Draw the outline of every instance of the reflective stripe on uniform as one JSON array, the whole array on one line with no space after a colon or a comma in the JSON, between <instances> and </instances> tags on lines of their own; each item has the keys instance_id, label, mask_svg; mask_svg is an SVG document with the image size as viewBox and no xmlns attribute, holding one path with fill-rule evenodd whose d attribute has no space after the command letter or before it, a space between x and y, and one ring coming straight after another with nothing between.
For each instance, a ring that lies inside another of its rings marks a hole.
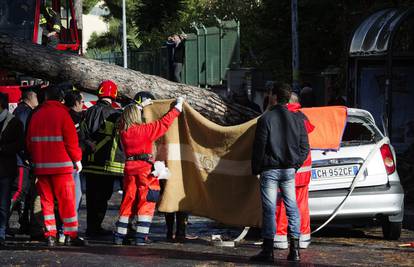
<instances>
[{"instance_id":1,"label":"reflective stripe on uniform","mask_svg":"<svg viewBox=\"0 0 414 267\"><path fill-rule=\"evenodd\" d=\"M300 241L306 242L310 242L311 238L311 234L301 234L300 237Z\"/></svg>"},{"instance_id":2,"label":"reflective stripe on uniform","mask_svg":"<svg viewBox=\"0 0 414 267\"><path fill-rule=\"evenodd\" d=\"M51 220L55 220L55 215L51 214L53 215L44 215L44 220L46 221Z\"/></svg>"},{"instance_id":3,"label":"reflective stripe on uniform","mask_svg":"<svg viewBox=\"0 0 414 267\"><path fill-rule=\"evenodd\" d=\"M138 222L152 222L152 219L153 217L149 215L138 215Z\"/></svg>"},{"instance_id":4,"label":"reflective stripe on uniform","mask_svg":"<svg viewBox=\"0 0 414 267\"><path fill-rule=\"evenodd\" d=\"M116 232L122 235L126 235L127 233L127 228L121 227L117 227L116 230Z\"/></svg>"},{"instance_id":5,"label":"reflective stripe on uniform","mask_svg":"<svg viewBox=\"0 0 414 267\"><path fill-rule=\"evenodd\" d=\"M118 221L122 223L128 223L129 221L129 216L120 216Z\"/></svg>"},{"instance_id":6,"label":"reflective stripe on uniform","mask_svg":"<svg viewBox=\"0 0 414 267\"><path fill-rule=\"evenodd\" d=\"M121 173L117 173L109 172L102 170L91 170L86 168L88 167L85 167L82 171L82 173L88 173L102 175L115 176L120 177L118 176L122 176L123 172ZM89 165L88 168L90 167Z\"/></svg>"},{"instance_id":7,"label":"reflective stripe on uniform","mask_svg":"<svg viewBox=\"0 0 414 267\"><path fill-rule=\"evenodd\" d=\"M77 216L73 217L72 217L64 219L63 220L64 223L68 223L77 222Z\"/></svg>"},{"instance_id":8,"label":"reflective stripe on uniform","mask_svg":"<svg viewBox=\"0 0 414 267\"><path fill-rule=\"evenodd\" d=\"M77 232L78 231L78 227L63 227L63 231L66 232Z\"/></svg>"},{"instance_id":9,"label":"reflective stripe on uniform","mask_svg":"<svg viewBox=\"0 0 414 267\"><path fill-rule=\"evenodd\" d=\"M71 161L67 161L69 162L64 162L46 163L35 163L35 168L49 168L66 167L73 167L73 162Z\"/></svg>"},{"instance_id":10,"label":"reflective stripe on uniform","mask_svg":"<svg viewBox=\"0 0 414 267\"><path fill-rule=\"evenodd\" d=\"M96 173L100 173L105 174L108 172L116 173L121 175L122 173L122 176L124 172L124 168L122 167L113 167L105 165L106 166L88 165L82 170L85 172ZM97 171L102 171L100 172L95 172Z\"/></svg>"},{"instance_id":11,"label":"reflective stripe on uniform","mask_svg":"<svg viewBox=\"0 0 414 267\"><path fill-rule=\"evenodd\" d=\"M148 234L150 230L150 227L137 226L136 231L138 233Z\"/></svg>"},{"instance_id":12,"label":"reflective stripe on uniform","mask_svg":"<svg viewBox=\"0 0 414 267\"><path fill-rule=\"evenodd\" d=\"M287 242L287 235L275 235L274 237L274 241L277 242Z\"/></svg>"},{"instance_id":13,"label":"reflective stripe on uniform","mask_svg":"<svg viewBox=\"0 0 414 267\"><path fill-rule=\"evenodd\" d=\"M63 136L33 136L35 137L31 137L31 141L34 142L58 142L63 141Z\"/></svg>"},{"instance_id":14,"label":"reflective stripe on uniform","mask_svg":"<svg viewBox=\"0 0 414 267\"><path fill-rule=\"evenodd\" d=\"M57 31L60 31L61 27L57 24L55 24L54 26L53 24L53 29Z\"/></svg>"},{"instance_id":15,"label":"reflective stripe on uniform","mask_svg":"<svg viewBox=\"0 0 414 267\"><path fill-rule=\"evenodd\" d=\"M296 173L300 173L312 171L310 170L312 169L311 166L304 166L300 168L299 168Z\"/></svg>"},{"instance_id":16,"label":"reflective stripe on uniform","mask_svg":"<svg viewBox=\"0 0 414 267\"><path fill-rule=\"evenodd\" d=\"M56 225L47 225L45 226L47 231L56 230Z\"/></svg>"}]
</instances>

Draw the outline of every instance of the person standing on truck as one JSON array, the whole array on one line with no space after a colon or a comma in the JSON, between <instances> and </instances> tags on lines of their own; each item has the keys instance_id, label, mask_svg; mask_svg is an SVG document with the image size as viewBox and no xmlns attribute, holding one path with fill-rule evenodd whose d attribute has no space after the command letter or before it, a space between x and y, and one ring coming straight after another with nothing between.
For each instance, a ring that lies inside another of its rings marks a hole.
<instances>
[{"instance_id":1,"label":"person standing on truck","mask_svg":"<svg viewBox=\"0 0 414 267\"><path fill-rule=\"evenodd\" d=\"M6 229L10 207L11 193L11 187L13 179L17 176L17 163L16 154L24 148L24 132L22 123L10 113L8 111L8 97L6 94L0 93L0 248L5 246Z\"/></svg>"},{"instance_id":2,"label":"person standing on truck","mask_svg":"<svg viewBox=\"0 0 414 267\"><path fill-rule=\"evenodd\" d=\"M98 93L98 99L97 103L86 111L85 117L81 124L80 136L85 145L84 168L84 172L86 179L87 222L86 235L90 237L97 237L112 234L112 231L103 229L101 225L105 216L109 200L112 196L115 180L123 178L125 158L119 138L118 123L122 112L112 107L112 104L116 99L118 91L117 86L113 81L107 80L99 84Z\"/></svg>"},{"instance_id":3,"label":"person standing on truck","mask_svg":"<svg viewBox=\"0 0 414 267\"><path fill-rule=\"evenodd\" d=\"M299 249L300 223L299 211L297 206L295 192L295 172L303 163L308 155L309 149L308 138L304 124L296 115L288 110L286 106L291 96L291 88L288 84L283 84L274 88L272 92L272 103L275 104L258 119L252 153L252 173L255 175L260 175L260 185L262 205L262 230L263 244L262 251L250 259L254 261L273 262L274 258L273 249L273 241L276 230L275 215L277 197L279 187L287 210L290 233L290 251L287 259L293 261L300 261Z\"/></svg>"},{"instance_id":4,"label":"person standing on truck","mask_svg":"<svg viewBox=\"0 0 414 267\"><path fill-rule=\"evenodd\" d=\"M55 197L58 204L58 210L63 223L63 230L65 237L64 243L68 246L75 245L85 245L85 241L78 237L78 219L75 207L75 184L72 175L74 168L79 172L83 169L81 163L82 153L78 143L78 138L76 133L76 129L69 114L68 109L62 103L64 95L63 91L57 86L50 86L46 92L46 101L33 114L29 122L26 139L26 145L34 166L34 173L38 178L37 189L40 196L45 227L45 236L48 246L55 246L57 232L55 214Z\"/></svg>"},{"instance_id":5,"label":"person standing on truck","mask_svg":"<svg viewBox=\"0 0 414 267\"><path fill-rule=\"evenodd\" d=\"M43 5L41 7L41 15L40 19L39 24L42 30L42 44L45 44L50 47L55 48L56 48L60 41L61 26L61 22L59 14L50 7L45 7L47 6Z\"/></svg>"},{"instance_id":6,"label":"person standing on truck","mask_svg":"<svg viewBox=\"0 0 414 267\"><path fill-rule=\"evenodd\" d=\"M308 192L311 175L311 167L312 163L311 156L311 151L309 150L307 158L301 167L296 171L295 178L296 199L300 214L300 222L301 226L300 229L301 235L300 233L299 248L304 249L310 245L311 239L310 232L311 234L309 209L308 198L309 192ZM276 221L277 229L274 241L274 247L280 249L288 249L287 230L288 226L285 206L281 198L277 201L276 216ZM287 106L288 110L295 113L299 118L303 120L307 133L311 133L315 128L300 110L301 106L298 98L296 94L293 93Z\"/></svg>"},{"instance_id":7,"label":"person standing on truck","mask_svg":"<svg viewBox=\"0 0 414 267\"><path fill-rule=\"evenodd\" d=\"M160 119L151 123L143 123L141 111L143 107L151 103L150 98L138 105L134 103L126 107L121 117L120 128L120 132L122 144L125 150L126 161L124 183L124 196L119 213L119 218L116 224L116 230L114 234L114 243L118 245L122 245L127 232L129 222L134 216L138 216L134 245L145 245L148 241L149 232L156 204L158 200L160 192L160 187L159 180L152 175L153 161L153 142L165 134L168 129L181 112L184 99L179 96L174 107Z\"/></svg>"}]
</instances>

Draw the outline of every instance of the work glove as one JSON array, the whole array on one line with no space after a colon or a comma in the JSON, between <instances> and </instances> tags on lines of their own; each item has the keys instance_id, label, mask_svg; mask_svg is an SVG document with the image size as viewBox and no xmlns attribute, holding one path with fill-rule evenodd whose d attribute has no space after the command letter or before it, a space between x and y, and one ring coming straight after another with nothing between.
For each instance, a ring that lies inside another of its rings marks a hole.
<instances>
[{"instance_id":1,"label":"work glove","mask_svg":"<svg viewBox=\"0 0 414 267\"><path fill-rule=\"evenodd\" d=\"M152 105L153 104L152 99L148 98L146 98L143 102L142 100L141 106L144 107L150 105Z\"/></svg>"},{"instance_id":2,"label":"work glove","mask_svg":"<svg viewBox=\"0 0 414 267\"><path fill-rule=\"evenodd\" d=\"M170 175L170 171L169 170L165 165L164 161L155 161L154 166L153 164L154 171L152 171L152 175L156 177L160 180L164 179L168 179Z\"/></svg>"},{"instance_id":3,"label":"work glove","mask_svg":"<svg viewBox=\"0 0 414 267\"><path fill-rule=\"evenodd\" d=\"M175 108L181 112L182 112L183 102L184 104L184 98L181 96L176 99L176 103Z\"/></svg>"},{"instance_id":4,"label":"work glove","mask_svg":"<svg viewBox=\"0 0 414 267\"><path fill-rule=\"evenodd\" d=\"M82 166L81 161L77 161L76 163L75 161L75 166L77 173L80 173L81 172L83 167Z\"/></svg>"},{"instance_id":5,"label":"work glove","mask_svg":"<svg viewBox=\"0 0 414 267\"><path fill-rule=\"evenodd\" d=\"M140 110L143 110L144 107L149 105L153 104L152 100L150 98L146 98L145 100L138 104L137 105Z\"/></svg>"}]
</instances>

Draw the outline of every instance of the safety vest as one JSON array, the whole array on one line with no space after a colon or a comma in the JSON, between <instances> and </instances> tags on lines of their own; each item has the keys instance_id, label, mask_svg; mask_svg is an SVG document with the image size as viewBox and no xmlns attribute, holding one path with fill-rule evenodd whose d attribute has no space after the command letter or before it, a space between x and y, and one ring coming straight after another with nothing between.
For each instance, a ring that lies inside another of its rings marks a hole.
<instances>
[{"instance_id":1,"label":"safety vest","mask_svg":"<svg viewBox=\"0 0 414 267\"><path fill-rule=\"evenodd\" d=\"M84 163L84 167L83 172L88 173L107 175L123 176L125 161L125 156L120 141L118 127L118 123L121 113L110 106L110 104L99 100L97 104L89 109L86 114L85 119L81 124L81 136L84 136L91 141L95 143L95 148L94 152L86 156L83 161ZM94 132L92 128L97 128ZM86 136L84 132L90 132L86 134Z\"/></svg>"}]
</instances>

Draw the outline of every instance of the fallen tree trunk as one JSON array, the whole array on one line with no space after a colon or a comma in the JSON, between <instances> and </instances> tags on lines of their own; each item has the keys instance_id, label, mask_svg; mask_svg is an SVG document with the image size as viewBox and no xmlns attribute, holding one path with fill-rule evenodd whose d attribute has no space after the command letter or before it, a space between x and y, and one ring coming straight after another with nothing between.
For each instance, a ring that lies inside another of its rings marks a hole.
<instances>
[{"instance_id":1,"label":"fallen tree trunk","mask_svg":"<svg viewBox=\"0 0 414 267\"><path fill-rule=\"evenodd\" d=\"M213 121L222 125L232 125L241 123L257 116L258 113L246 107L232 103L213 92L207 89L172 82L157 76L143 74L143 73L83 57L71 53L59 51L15 38L0 33L0 67L25 73L25 74L55 82L59 82L65 80L71 81L76 87L84 91L95 92L101 81L109 79L117 83L120 94L132 98L138 91L150 91L158 98L162 99L175 98L181 95L186 97L189 104L195 109L206 117Z\"/></svg>"}]
</instances>

